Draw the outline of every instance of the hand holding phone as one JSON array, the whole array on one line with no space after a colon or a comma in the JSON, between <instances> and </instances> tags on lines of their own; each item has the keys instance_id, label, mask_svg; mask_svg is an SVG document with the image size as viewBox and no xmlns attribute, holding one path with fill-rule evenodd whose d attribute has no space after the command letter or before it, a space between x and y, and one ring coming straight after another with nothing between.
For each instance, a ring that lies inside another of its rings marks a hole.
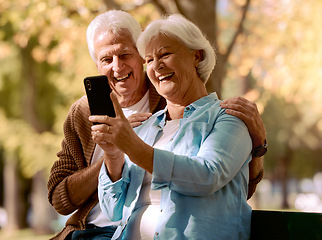
<instances>
[{"instance_id":1,"label":"hand holding phone","mask_svg":"<svg viewBox=\"0 0 322 240\"><path fill-rule=\"evenodd\" d=\"M98 75L100 76L96 76L86 77L84 80L84 86L85 88L90 110L91 111L91 115L107 115L111 117L115 117L115 113L112 101L110 97L111 89L109 85L107 77L103 75Z\"/></svg>"}]
</instances>

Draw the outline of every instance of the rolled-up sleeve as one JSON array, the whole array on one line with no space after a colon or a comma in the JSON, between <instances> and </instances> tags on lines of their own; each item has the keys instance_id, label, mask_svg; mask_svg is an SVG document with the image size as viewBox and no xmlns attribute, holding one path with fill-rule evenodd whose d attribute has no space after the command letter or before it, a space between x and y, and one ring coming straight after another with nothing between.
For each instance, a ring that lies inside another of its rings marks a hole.
<instances>
[{"instance_id":1,"label":"rolled-up sleeve","mask_svg":"<svg viewBox=\"0 0 322 240\"><path fill-rule=\"evenodd\" d=\"M128 165L125 163L122 174L122 178L117 181L112 182L108 175L104 161L99 174L98 193L99 201L101 209L105 216L112 221L117 221L122 219L122 213L124 204L129 183L129 172Z\"/></svg>"}]
</instances>

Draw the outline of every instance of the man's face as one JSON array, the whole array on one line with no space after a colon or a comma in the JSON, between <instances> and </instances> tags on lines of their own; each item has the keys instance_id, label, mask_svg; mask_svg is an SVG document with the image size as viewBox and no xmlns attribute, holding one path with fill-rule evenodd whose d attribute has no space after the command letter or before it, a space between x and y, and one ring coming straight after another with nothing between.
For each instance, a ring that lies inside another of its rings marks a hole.
<instances>
[{"instance_id":1,"label":"man's face","mask_svg":"<svg viewBox=\"0 0 322 240\"><path fill-rule=\"evenodd\" d=\"M94 45L95 51L97 58L97 66L99 73L106 76L111 84L119 94L121 94L123 99L127 99L125 105L130 106L137 102L137 99L141 99L146 91L145 79L143 67L143 60L139 54L134 44L133 44L131 36L126 32L125 32L119 36L109 32L103 32L95 36Z\"/></svg>"}]
</instances>

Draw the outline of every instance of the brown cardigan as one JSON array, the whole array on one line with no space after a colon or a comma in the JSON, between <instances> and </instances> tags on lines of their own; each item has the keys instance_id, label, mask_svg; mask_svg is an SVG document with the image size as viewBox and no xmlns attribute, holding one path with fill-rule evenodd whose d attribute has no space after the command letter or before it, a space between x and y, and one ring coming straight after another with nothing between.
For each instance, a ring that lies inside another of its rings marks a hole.
<instances>
[{"instance_id":1,"label":"brown cardigan","mask_svg":"<svg viewBox=\"0 0 322 240\"><path fill-rule=\"evenodd\" d=\"M65 137L62 142L62 150L56 154L60 158L53 164L47 186L48 190L48 197L50 204L56 206L56 211L61 214L66 215L76 211L66 222L65 227L57 235L51 238L57 240L64 239L72 232L76 230L82 230L86 228L85 221L90 211L98 202L97 190L82 206L76 206L71 203L66 186L68 177L76 172L89 166L95 147L95 143L92 139L91 134L91 129L92 123L88 121L90 113L86 96L83 96L71 106L67 117L64 124L64 135ZM165 100L158 94L152 84L149 84L150 94L149 93L150 111L153 113L164 108L166 104ZM249 185L249 197L254 193L258 182L262 179L262 175L259 180L257 177L256 181L251 181ZM53 195L53 192L56 187L59 193L58 196ZM87 189L78 189L78 191L84 191Z\"/></svg>"}]
</instances>

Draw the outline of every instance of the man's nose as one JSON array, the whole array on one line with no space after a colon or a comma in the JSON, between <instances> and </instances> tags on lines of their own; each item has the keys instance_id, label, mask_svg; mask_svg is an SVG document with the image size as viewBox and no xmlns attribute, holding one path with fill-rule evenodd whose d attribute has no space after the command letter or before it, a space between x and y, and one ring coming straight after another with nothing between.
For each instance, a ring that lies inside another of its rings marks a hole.
<instances>
[{"instance_id":1,"label":"man's nose","mask_svg":"<svg viewBox=\"0 0 322 240\"><path fill-rule=\"evenodd\" d=\"M112 68L114 72L118 72L122 70L123 66L123 62L122 61L118 56L114 56L113 59Z\"/></svg>"}]
</instances>

